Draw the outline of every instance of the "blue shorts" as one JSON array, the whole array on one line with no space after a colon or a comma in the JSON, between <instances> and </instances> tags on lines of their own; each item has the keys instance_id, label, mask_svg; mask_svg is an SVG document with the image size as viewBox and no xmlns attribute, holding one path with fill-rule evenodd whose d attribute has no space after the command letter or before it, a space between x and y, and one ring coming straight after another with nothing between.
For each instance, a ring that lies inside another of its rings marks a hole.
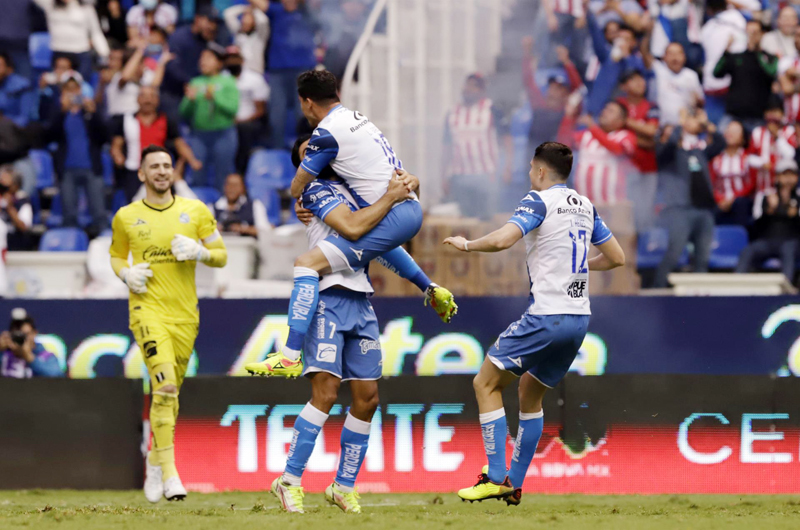
<instances>
[{"instance_id":1,"label":"blue shorts","mask_svg":"<svg viewBox=\"0 0 800 530\"><path fill-rule=\"evenodd\" d=\"M357 240L349 241L336 233L327 237L319 246L327 258L333 272L340 272L346 270L358 270L363 268L372 260L404 244L413 238L421 228L423 217L422 209L419 201L407 200L394 207L375 228Z\"/></svg>"},{"instance_id":2,"label":"blue shorts","mask_svg":"<svg viewBox=\"0 0 800 530\"><path fill-rule=\"evenodd\" d=\"M304 375L315 372L326 372L334 375L344 380L378 380L382 374L382 353L380 343L378 322L371 304L365 294L339 289L327 289L320 293L318 309L311 321L304 343Z\"/></svg>"},{"instance_id":3,"label":"blue shorts","mask_svg":"<svg viewBox=\"0 0 800 530\"><path fill-rule=\"evenodd\" d=\"M526 313L521 319L511 324L500 336L487 353L488 358L499 368L521 377L526 371L547 387L553 388L564 377L574 360L586 335L590 317L586 315L531 315Z\"/></svg>"}]
</instances>

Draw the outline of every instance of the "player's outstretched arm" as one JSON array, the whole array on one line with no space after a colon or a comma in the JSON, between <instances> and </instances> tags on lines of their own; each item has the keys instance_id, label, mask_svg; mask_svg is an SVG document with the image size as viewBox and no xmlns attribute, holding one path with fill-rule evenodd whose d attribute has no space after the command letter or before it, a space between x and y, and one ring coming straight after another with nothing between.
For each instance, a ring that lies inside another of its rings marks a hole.
<instances>
[{"instance_id":1,"label":"player's outstretched arm","mask_svg":"<svg viewBox=\"0 0 800 530\"><path fill-rule=\"evenodd\" d=\"M297 170L296 174L292 181L290 190L291 196L297 199L301 197L304 189L311 182L316 179L316 176L308 172L300 166Z\"/></svg>"},{"instance_id":2,"label":"player's outstretched arm","mask_svg":"<svg viewBox=\"0 0 800 530\"><path fill-rule=\"evenodd\" d=\"M370 206L356 211L351 211L348 206L341 204L325 216L324 222L335 230L344 238L351 241L357 240L375 227L388 213L394 204L401 202L409 198L409 194L406 184L401 180L393 176L386 192L377 202Z\"/></svg>"},{"instance_id":3,"label":"player's outstretched arm","mask_svg":"<svg viewBox=\"0 0 800 530\"><path fill-rule=\"evenodd\" d=\"M516 224L509 223L491 233L476 240L469 241L460 236L446 238L442 243L446 245L448 244L461 251L470 252L474 251L479 252L497 252L508 249L523 237L523 233Z\"/></svg>"},{"instance_id":4,"label":"player's outstretched arm","mask_svg":"<svg viewBox=\"0 0 800 530\"><path fill-rule=\"evenodd\" d=\"M610 239L595 247L602 253L588 260L589 270L598 271L606 271L625 265L625 254L615 237L612 236Z\"/></svg>"}]
</instances>

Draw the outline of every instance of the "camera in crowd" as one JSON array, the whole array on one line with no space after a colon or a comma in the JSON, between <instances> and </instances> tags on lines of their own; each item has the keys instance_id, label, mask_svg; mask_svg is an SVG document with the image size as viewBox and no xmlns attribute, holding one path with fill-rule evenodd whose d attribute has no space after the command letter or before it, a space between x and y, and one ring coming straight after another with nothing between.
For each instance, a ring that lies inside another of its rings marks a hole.
<instances>
[{"instance_id":1,"label":"camera in crowd","mask_svg":"<svg viewBox=\"0 0 800 530\"><path fill-rule=\"evenodd\" d=\"M11 313L11 323L9 328L11 339L17 345L22 346L26 341L28 337L28 334L25 330L27 324L33 325L33 321L24 308L14 308Z\"/></svg>"}]
</instances>

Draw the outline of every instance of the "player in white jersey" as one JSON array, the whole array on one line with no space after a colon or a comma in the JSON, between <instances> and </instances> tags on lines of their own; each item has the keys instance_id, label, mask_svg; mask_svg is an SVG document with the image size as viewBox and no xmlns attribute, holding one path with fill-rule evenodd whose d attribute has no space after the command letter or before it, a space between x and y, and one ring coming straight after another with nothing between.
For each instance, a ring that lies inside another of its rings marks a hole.
<instances>
[{"instance_id":1,"label":"player in white jersey","mask_svg":"<svg viewBox=\"0 0 800 530\"><path fill-rule=\"evenodd\" d=\"M377 203L385 193L394 172L403 173L401 163L380 130L363 115L345 108L339 102L336 77L329 72L312 70L302 73L298 79L298 94L304 115L315 128L291 187L292 196L300 198L307 186L314 181L323 169L329 166L342 178L361 209ZM294 270L294 286L289 305L289 336L282 350L268 356L259 374L288 377L302 369L301 350L318 302L320 275L362 269L371 261L404 244L416 235L422 225L422 208L412 192L409 198L394 205L387 215L369 232L357 238L342 234L332 234L296 260ZM455 311L453 296L449 291L434 285L429 294L431 305L443 321L449 322Z\"/></svg>"},{"instance_id":2,"label":"player in white jersey","mask_svg":"<svg viewBox=\"0 0 800 530\"><path fill-rule=\"evenodd\" d=\"M294 435L284 473L272 482L272 492L278 497L284 511L303 512L303 492L301 478L319 433L336 401L341 381L350 381L352 401L341 435L342 452L335 481L326 490L326 499L346 512L360 512L355 482L367 449L371 419L378 405L378 381L382 372L382 359L377 319L368 298L373 290L366 271L362 269L326 275L320 282L320 301L311 322L311 332L306 336L304 347L306 353L303 374L311 379L312 397L295 422ZM367 232L387 213L393 203L403 200L409 192L399 180L391 180L386 193L373 205L360 210L342 182L328 167L325 176L307 186L302 199L312 217L306 228L310 249L332 234L342 232L357 236ZM400 247L379 258L389 269L410 273L411 278L425 276L410 256ZM309 139L300 137L293 151L293 159L297 165ZM417 180L409 174L409 180Z\"/></svg>"},{"instance_id":3,"label":"player in white jersey","mask_svg":"<svg viewBox=\"0 0 800 530\"><path fill-rule=\"evenodd\" d=\"M484 445L489 464L482 472L476 485L459 491L458 495L464 500L505 499L508 504L520 504L523 481L541 435L543 426L542 398L547 390L554 387L565 375L575 358L586 334L589 321L588 274L590 270L608 270L624 264L625 256L620 246L587 198L565 186L572 167L572 151L561 143L546 142L536 149L529 174L532 188L522 200L505 226L477 240L468 241L462 237L447 238L445 242L464 252L497 252L507 249L524 237L526 246L532 302L525 314L502 333L490 349L478 375L474 379ZM510 470L506 469L505 444L507 428L501 390L519 376L520 422ZM588 259L589 243L596 246L601 255Z\"/></svg>"}]
</instances>

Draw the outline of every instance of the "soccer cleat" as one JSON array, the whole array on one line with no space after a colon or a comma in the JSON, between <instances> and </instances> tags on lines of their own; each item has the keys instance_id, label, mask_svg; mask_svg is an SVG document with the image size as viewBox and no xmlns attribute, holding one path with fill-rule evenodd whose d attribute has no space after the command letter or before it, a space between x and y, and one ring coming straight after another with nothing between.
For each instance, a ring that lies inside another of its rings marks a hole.
<instances>
[{"instance_id":1,"label":"soccer cleat","mask_svg":"<svg viewBox=\"0 0 800 530\"><path fill-rule=\"evenodd\" d=\"M304 513L303 505L304 491L301 486L292 486L285 484L279 476L273 482L271 486L271 491L279 500L283 509L287 512L294 513Z\"/></svg>"},{"instance_id":2,"label":"soccer cleat","mask_svg":"<svg viewBox=\"0 0 800 530\"><path fill-rule=\"evenodd\" d=\"M250 363L245 366L245 370L252 375L271 377L282 377L291 379L299 377L303 371L303 364L301 359L293 361L287 357L281 352L276 352L268 355L264 361L256 363Z\"/></svg>"},{"instance_id":3,"label":"soccer cleat","mask_svg":"<svg viewBox=\"0 0 800 530\"><path fill-rule=\"evenodd\" d=\"M162 470L160 466L150 464L149 453L145 459L146 463L146 473L144 485L144 494L147 500L152 503L156 503L161 499L164 494L164 485L162 479Z\"/></svg>"},{"instance_id":4,"label":"soccer cleat","mask_svg":"<svg viewBox=\"0 0 800 530\"><path fill-rule=\"evenodd\" d=\"M344 492L340 490L335 482L326 488L325 493L325 497L328 503L339 507L343 512L361 514L361 508L358 500L360 497L355 489L351 492Z\"/></svg>"},{"instance_id":5,"label":"soccer cleat","mask_svg":"<svg viewBox=\"0 0 800 530\"><path fill-rule=\"evenodd\" d=\"M431 306L444 323L450 323L454 315L457 314L458 307L455 302L453 294L447 289L432 283L426 290L424 304L427 306L429 302Z\"/></svg>"},{"instance_id":6,"label":"soccer cleat","mask_svg":"<svg viewBox=\"0 0 800 530\"><path fill-rule=\"evenodd\" d=\"M169 501L181 501L185 499L187 495L187 492L182 483L179 477L175 476L168 479L163 483L164 491L164 497Z\"/></svg>"},{"instance_id":7,"label":"soccer cleat","mask_svg":"<svg viewBox=\"0 0 800 530\"><path fill-rule=\"evenodd\" d=\"M511 505L516 506L521 503L522 488L516 488L512 494L505 498L507 505Z\"/></svg>"},{"instance_id":8,"label":"soccer cleat","mask_svg":"<svg viewBox=\"0 0 800 530\"><path fill-rule=\"evenodd\" d=\"M500 499L504 500L515 492L507 477L502 484L496 484L489 480L488 473L488 466L484 466L481 474L478 475L478 482L472 487L462 489L458 491L458 496L464 501L472 502L477 501L481 502L487 499Z\"/></svg>"}]
</instances>

